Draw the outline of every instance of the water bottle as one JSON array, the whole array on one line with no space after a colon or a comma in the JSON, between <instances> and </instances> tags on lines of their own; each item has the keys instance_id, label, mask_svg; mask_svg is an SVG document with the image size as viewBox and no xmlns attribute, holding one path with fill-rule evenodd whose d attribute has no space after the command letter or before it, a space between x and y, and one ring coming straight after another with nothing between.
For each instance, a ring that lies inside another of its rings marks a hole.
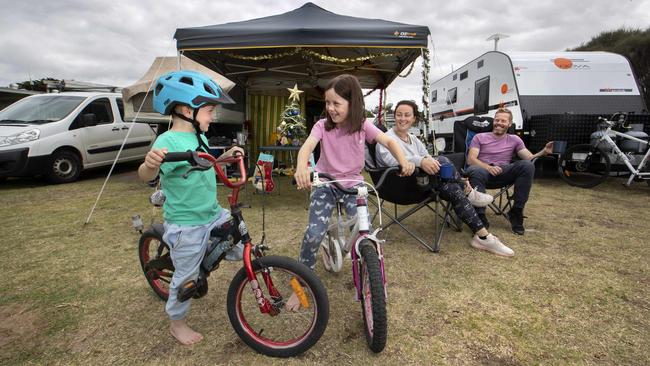
<instances>
[{"instance_id":1,"label":"water bottle","mask_svg":"<svg viewBox=\"0 0 650 366\"><path fill-rule=\"evenodd\" d=\"M219 238L212 238L215 240L211 240L206 254L203 259L202 264L203 271L210 272L218 267L218 262L220 258L226 251L230 249L231 245L231 241L226 238L226 240L222 240Z\"/></svg>"}]
</instances>

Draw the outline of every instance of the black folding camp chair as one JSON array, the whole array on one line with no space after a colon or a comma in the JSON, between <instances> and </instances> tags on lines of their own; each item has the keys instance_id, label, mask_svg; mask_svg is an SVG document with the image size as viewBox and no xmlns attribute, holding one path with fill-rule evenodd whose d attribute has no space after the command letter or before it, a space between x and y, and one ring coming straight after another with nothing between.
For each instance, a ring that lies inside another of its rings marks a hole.
<instances>
[{"instance_id":1,"label":"black folding camp chair","mask_svg":"<svg viewBox=\"0 0 650 366\"><path fill-rule=\"evenodd\" d=\"M435 183L435 177L425 176L430 179L429 184L418 184L417 173L407 177L402 177L396 172L388 175L378 191L379 201L371 200L378 208L373 217L373 222L381 207L382 214L390 220L382 224L382 229L386 229L395 224L400 227L427 249L433 252L439 252L443 233L445 227L453 227L456 231L461 231L461 226L452 214L453 208L450 203L441 199L437 191L432 189ZM432 211L434 215L434 239L432 243L424 239L405 223L406 219L425 207ZM366 159L366 169L375 185L387 167L378 167L375 158L375 150L376 144L367 144ZM398 205L402 206L409 205L415 205L404 212L398 215ZM392 213L385 209L386 202L393 204L394 208Z\"/></svg>"}]
</instances>

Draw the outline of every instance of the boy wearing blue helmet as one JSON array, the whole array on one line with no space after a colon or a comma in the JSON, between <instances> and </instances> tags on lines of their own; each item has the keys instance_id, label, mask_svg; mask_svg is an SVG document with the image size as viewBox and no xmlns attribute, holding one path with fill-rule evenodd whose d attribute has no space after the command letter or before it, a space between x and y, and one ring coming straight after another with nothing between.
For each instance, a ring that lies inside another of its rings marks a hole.
<instances>
[{"instance_id":1,"label":"boy wearing blue helmet","mask_svg":"<svg viewBox=\"0 0 650 366\"><path fill-rule=\"evenodd\" d=\"M153 105L155 110L164 115L171 115L173 123L171 129L159 136L137 172L143 181L149 181L160 175L166 198L163 207L165 233L163 239L170 247L171 256L175 269L169 288L169 296L165 309L170 319L170 332L183 345L191 345L202 340L203 336L189 327L184 320L189 310L191 299L184 301L178 300L178 289L197 280L201 261L205 252L210 232L213 228L222 224L230 218L229 212L221 207L217 200L215 170L193 171L185 180L182 176L190 167L189 162L172 162L160 165L168 152L180 152L201 150L208 153L207 140L203 134L209 129L216 103L233 103L232 99L212 80L201 73L190 71L176 71L164 75L159 78L153 91ZM243 154L243 150L237 146L223 153L222 157L229 157L238 151Z\"/></svg>"}]
</instances>

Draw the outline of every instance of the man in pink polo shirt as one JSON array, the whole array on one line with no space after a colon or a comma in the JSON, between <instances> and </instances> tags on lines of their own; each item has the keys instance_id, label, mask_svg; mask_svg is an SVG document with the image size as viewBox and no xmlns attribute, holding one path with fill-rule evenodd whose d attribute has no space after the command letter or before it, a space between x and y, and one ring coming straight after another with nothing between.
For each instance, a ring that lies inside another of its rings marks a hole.
<instances>
[{"instance_id":1,"label":"man in pink polo shirt","mask_svg":"<svg viewBox=\"0 0 650 366\"><path fill-rule=\"evenodd\" d=\"M531 160L537 157L546 155L552 152L553 142L546 143L546 147L534 155L527 149L519 136L506 133L512 124L512 112L505 108L499 108L496 113L493 122L493 131L475 135L469 147L467 158L469 166L466 172L470 178L470 183L483 193L487 185L494 186L504 186L514 183L514 203L508 215L512 230L516 234L523 235L525 231L523 224L523 210L529 196L535 169ZM476 208L477 213L483 222L485 227L490 227L485 214L485 208ZM521 160L512 162L512 158L515 153Z\"/></svg>"}]
</instances>

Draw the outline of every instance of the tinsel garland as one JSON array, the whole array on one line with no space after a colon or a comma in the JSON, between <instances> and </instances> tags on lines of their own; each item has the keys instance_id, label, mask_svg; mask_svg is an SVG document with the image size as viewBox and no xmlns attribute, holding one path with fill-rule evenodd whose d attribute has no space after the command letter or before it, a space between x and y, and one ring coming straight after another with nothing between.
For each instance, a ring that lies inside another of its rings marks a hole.
<instances>
[{"instance_id":1,"label":"tinsel garland","mask_svg":"<svg viewBox=\"0 0 650 366\"><path fill-rule=\"evenodd\" d=\"M401 56L405 51L404 50L392 53L381 53L371 54L364 56L344 58L340 58L326 55L307 49L301 47L297 47L291 51L274 54L267 54L255 56L248 56L227 52L223 52L223 54L229 57L241 60L254 61L277 59L298 54L307 55L315 57L325 61L341 63L359 62L381 57L390 57Z\"/></svg>"}]
</instances>

